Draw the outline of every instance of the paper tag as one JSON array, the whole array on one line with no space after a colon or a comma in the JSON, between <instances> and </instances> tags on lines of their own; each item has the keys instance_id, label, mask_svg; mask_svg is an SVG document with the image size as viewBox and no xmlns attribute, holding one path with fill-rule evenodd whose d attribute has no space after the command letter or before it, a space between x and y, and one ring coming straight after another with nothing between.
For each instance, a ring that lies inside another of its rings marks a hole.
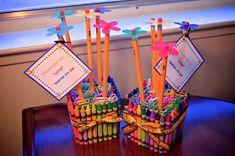
<instances>
[{"instance_id":1,"label":"paper tag","mask_svg":"<svg viewBox=\"0 0 235 156\"><path fill-rule=\"evenodd\" d=\"M203 57L201 56L199 52L193 44L191 40L187 37L182 36L177 42L175 47L179 54L178 56L169 55L167 65L166 80L171 87L177 92L179 92L189 80L201 65L204 61ZM161 70L161 61L159 61L155 67L155 71L156 69L159 74Z\"/></svg>"},{"instance_id":2,"label":"paper tag","mask_svg":"<svg viewBox=\"0 0 235 156\"><path fill-rule=\"evenodd\" d=\"M90 68L85 65L71 50L64 45L60 43L56 43L58 44L53 45L49 50L34 63L25 71L25 74L35 81L52 95L58 100L62 99L65 95L79 83L84 79L89 76L92 72Z\"/></svg>"}]
</instances>

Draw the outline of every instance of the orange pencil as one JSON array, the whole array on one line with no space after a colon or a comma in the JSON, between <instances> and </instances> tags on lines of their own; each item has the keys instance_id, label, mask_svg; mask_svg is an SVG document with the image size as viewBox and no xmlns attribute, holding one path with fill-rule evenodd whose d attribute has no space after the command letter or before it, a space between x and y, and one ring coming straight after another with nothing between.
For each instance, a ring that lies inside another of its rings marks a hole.
<instances>
[{"instance_id":1,"label":"orange pencil","mask_svg":"<svg viewBox=\"0 0 235 156\"><path fill-rule=\"evenodd\" d=\"M161 72L160 83L159 90L160 88L159 93L159 102L158 109L161 110L162 110L163 102L164 94L165 80L166 76L167 64L167 57L163 58L162 59L162 65Z\"/></svg>"},{"instance_id":2,"label":"orange pencil","mask_svg":"<svg viewBox=\"0 0 235 156\"><path fill-rule=\"evenodd\" d=\"M158 26L157 37L157 41L162 41L162 22L163 22L162 18L158 18ZM159 73L157 73L156 76L156 89L155 87L156 91L156 95L159 99L160 91L160 77L161 77ZM160 60L159 53L158 51L156 54L155 52L155 62L156 60L155 64Z\"/></svg>"},{"instance_id":3,"label":"orange pencil","mask_svg":"<svg viewBox=\"0 0 235 156\"><path fill-rule=\"evenodd\" d=\"M152 88L155 92L156 90L156 86L157 88L156 83L156 72L154 68L155 64L156 64L156 60L155 56L156 52L152 50L151 54L152 56L152 62L151 60L152 64ZM151 45L155 44L156 38L155 25L151 25ZM152 18L151 20L156 20Z\"/></svg>"},{"instance_id":4,"label":"orange pencil","mask_svg":"<svg viewBox=\"0 0 235 156\"><path fill-rule=\"evenodd\" d=\"M136 39L132 39L132 44L134 52L136 64L136 69L137 75L138 85L140 96L140 101L144 101L144 93L143 86L142 81L143 83L142 78L142 74L140 62L139 55L138 47L138 43Z\"/></svg>"},{"instance_id":5,"label":"orange pencil","mask_svg":"<svg viewBox=\"0 0 235 156\"><path fill-rule=\"evenodd\" d=\"M107 96L107 86L108 70L108 66L109 54L108 56L109 48L109 42L110 38L109 34L105 34L104 50L104 64L103 79L103 91L102 96L105 97Z\"/></svg>"},{"instance_id":6,"label":"orange pencil","mask_svg":"<svg viewBox=\"0 0 235 156\"><path fill-rule=\"evenodd\" d=\"M118 24L116 21L114 21L110 22L110 23L103 20L99 20L99 24L95 24L94 27L98 28L102 28L102 32L105 34L104 43L104 58L103 81L102 96L105 97L107 96L107 85L108 71L109 55L109 48L110 34L110 30L118 31L121 29L115 26Z\"/></svg>"},{"instance_id":7,"label":"orange pencil","mask_svg":"<svg viewBox=\"0 0 235 156\"><path fill-rule=\"evenodd\" d=\"M90 19L86 17L85 16L86 22L86 32L87 42L88 58L88 65L91 70L93 70L92 55L92 49L91 34L90 23ZM91 93L94 93L94 78L92 73L89 78L90 84L90 89ZM89 10L85 10L86 13L89 13Z\"/></svg>"},{"instance_id":8,"label":"orange pencil","mask_svg":"<svg viewBox=\"0 0 235 156\"><path fill-rule=\"evenodd\" d=\"M98 84L101 85L102 81L102 67L101 52L101 37L100 28L96 28L96 39L97 55L97 74ZM96 16L96 24L99 24L100 16Z\"/></svg>"}]
</instances>

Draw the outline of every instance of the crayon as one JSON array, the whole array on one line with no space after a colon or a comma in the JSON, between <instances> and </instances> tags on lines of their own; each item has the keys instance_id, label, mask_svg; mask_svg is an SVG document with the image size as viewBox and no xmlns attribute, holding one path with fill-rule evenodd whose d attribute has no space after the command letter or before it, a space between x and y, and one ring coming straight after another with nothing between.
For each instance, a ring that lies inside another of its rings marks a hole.
<instances>
[{"instance_id":1,"label":"crayon","mask_svg":"<svg viewBox=\"0 0 235 156\"><path fill-rule=\"evenodd\" d=\"M93 143L97 143L97 126L94 126L92 130L93 138ZM97 117L96 116L96 106L94 103L92 106L92 120L95 121Z\"/></svg>"},{"instance_id":2,"label":"crayon","mask_svg":"<svg viewBox=\"0 0 235 156\"><path fill-rule=\"evenodd\" d=\"M132 105L131 101L129 101L128 106L128 111L131 116L132 113ZM128 138L133 140L134 136L134 132L132 132L129 136L128 134Z\"/></svg>"},{"instance_id":3,"label":"crayon","mask_svg":"<svg viewBox=\"0 0 235 156\"><path fill-rule=\"evenodd\" d=\"M160 116L158 112L157 111L155 118L155 123L160 124L159 119L160 121ZM154 142L154 152L158 152L159 146L158 148L158 144Z\"/></svg>"},{"instance_id":4,"label":"crayon","mask_svg":"<svg viewBox=\"0 0 235 156\"><path fill-rule=\"evenodd\" d=\"M144 146L145 146L146 138L146 134L145 130L142 129L141 132L141 145ZM146 122L146 110L144 107L141 111L141 116L142 122Z\"/></svg>"},{"instance_id":5,"label":"crayon","mask_svg":"<svg viewBox=\"0 0 235 156\"><path fill-rule=\"evenodd\" d=\"M165 129L165 116L163 115L161 115L160 119L160 123L161 129ZM164 136L165 135L160 135L159 139L164 142L164 138L165 140ZM162 154L163 153L163 149L160 145L159 147L159 153Z\"/></svg>"},{"instance_id":6,"label":"crayon","mask_svg":"<svg viewBox=\"0 0 235 156\"><path fill-rule=\"evenodd\" d=\"M154 111L153 109L150 115L150 121L153 122L155 121L155 116ZM154 147L154 142L150 137L150 150L153 150L154 149L153 145Z\"/></svg>"},{"instance_id":7,"label":"crayon","mask_svg":"<svg viewBox=\"0 0 235 156\"><path fill-rule=\"evenodd\" d=\"M169 113L166 117L166 128L170 128L171 122L171 117ZM171 141L171 134L173 133L168 133L170 134L166 134L165 139L165 143L169 145L170 145ZM167 153L167 150L164 150L164 153Z\"/></svg>"},{"instance_id":8,"label":"crayon","mask_svg":"<svg viewBox=\"0 0 235 156\"><path fill-rule=\"evenodd\" d=\"M145 147L148 148L149 148L150 144L150 138L148 134L146 133ZM151 113L149 109L147 109L146 114L146 121L149 122L150 122L150 115Z\"/></svg>"},{"instance_id":9,"label":"crayon","mask_svg":"<svg viewBox=\"0 0 235 156\"><path fill-rule=\"evenodd\" d=\"M112 140L113 130L113 125L114 124L110 123L108 125L108 140ZM112 112L113 107L111 102L108 102L108 112Z\"/></svg>"},{"instance_id":10,"label":"crayon","mask_svg":"<svg viewBox=\"0 0 235 156\"><path fill-rule=\"evenodd\" d=\"M103 123L102 128L103 126L103 137L104 141L107 141L108 130L107 127L107 123ZM102 108L102 112L103 116L106 115L107 111L107 104L105 103L103 103Z\"/></svg>"},{"instance_id":11,"label":"crayon","mask_svg":"<svg viewBox=\"0 0 235 156\"><path fill-rule=\"evenodd\" d=\"M87 121L91 121L91 110L89 105L87 105L86 110L86 117ZM92 132L92 128L89 128L88 131L88 143L91 144L93 143L92 138L92 134L93 136Z\"/></svg>"},{"instance_id":12,"label":"crayon","mask_svg":"<svg viewBox=\"0 0 235 156\"><path fill-rule=\"evenodd\" d=\"M141 107L142 106L138 105L137 110L137 122L141 122ZM137 131L138 129L138 145L141 145L141 140L142 142L141 135L141 131L142 131L140 127L138 127Z\"/></svg>"},{"instance_id":13,"label":"crayon","mask_svg":"<svg viewBox=\"0 0 235 156\"><path fill-rule=\"evenodd\" d=\"M138 127L134 132L134 142L137 143L138 143ZM133 109L133 114L135 118L137 115L137 108L136 104L134 104Z\"/></svg>"},{"instance_id":14,"label":"crayon","mask_svg":"<svg viewBox=\"0 0 235 156\"><path fill-rule=\"evenodd\" d=\"M81 112L81 121L84 122L86 121L86 112L84 106L82 106L81 109L80 114ZM83 142L86 146L88 143L88 132L89 131L85 130L83 132Z\"/></svg>"},{"instance_id":15,"label":"crayon","mask_svg":"<svg viewBox=\"0 0 235 156\"><path fill-rule=\"evenodd\" d=\"M78 142L81 146L83 144L83 140L82 133L77 131L77 127L76 130L76 134L77 132L76 136L78 137L78 141L76 138L77 137L75 137L77 144ZM75 112L74 110L75 114L75 118L76 120L75 121L79 123L80 121L80 116L79 107L77 106L75 106Z\"/></svg>"},{"instance_id":16,"label":"crayon","mask_svg":"<svg viewBox=\"0 0 235 156\"><path fill-rule=\"evenodd\" d=\"M98 124L98 138L99 142L103 141L103 133L101 132L103 132L102 128L102 124ZM98 103L97 106L97 118L100 119L101 119L102 108L101 107L100 103Z\"/></svg>"},{"instance_id":17,"label":"crayon","mask_svg":"<svg viewBox=\"0 0 235 156\"><path fill-rule=\"evenodd\" d=\"M118 129L118 125L119 124L115 123L113 125L113 138L117 138ZM118 107L118 105L117 101L114 101L113 106L113 111L117 112L116 113L117 116Z\"/></svg>"}]
</instances>

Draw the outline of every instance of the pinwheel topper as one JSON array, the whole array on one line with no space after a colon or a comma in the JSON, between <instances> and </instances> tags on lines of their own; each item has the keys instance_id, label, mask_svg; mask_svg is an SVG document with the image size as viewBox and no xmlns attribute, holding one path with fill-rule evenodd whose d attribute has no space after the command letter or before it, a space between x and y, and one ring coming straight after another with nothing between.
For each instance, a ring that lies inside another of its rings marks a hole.
<instances>
[{"instance_id":1,"label":"pinwheel topper","mask_svg":"<svg viewBox=\"0 0 235 156\"><path fill-rule=\"evenodd\" d=\"M73 10L69 10L65 11L61 10L62 11L56 12L57 13L49 18L55 18L62 19L66 17L64 16L69 16L74 14L75 12Z\"/></svg>"},{"instance_id":2,"label":"pinwheel topper","mask_svg":"<svg viewBox=\"0 0 235 156\"><path fill-rule=\"evenodd\" d=\"M86 10L79 10L75 11L77 12L76 16L84 16L89 19L92 18L97 15L101 15L100 14L99 12L93 12L88 9L84 9Z\"/></svg>"},{"instance_id":3,"label":"pinwheel topper","mask_svg":"<svg viewBox=\"0 0 235 156\"><path fill-rule=\"evenodd\" d=\"M174 22L175 24L180 25L180 29L185 30L194 29L192 30L198 29L196 28L200 25L196 24L191 24L187 21L182 21L181 23L179 22Z\"/></svg>"},{"instance_id":4,"label":"pinwheel topper","mask_svg":"<svg viewBox=\"0 0 235 156\"><path fill-rule=\"evenodd\" d=\"M140 27L136 27L136 28L130 30L126 29L122 31L124 33L123 36L130 37L133 39L137 39L141 34L144 34L148 32L144 30L140 30L141 28Z\"/></svg>"},{"instance_id":5,"label":"pinwheel topper","mask_svg":"<svg viewBox=\"0 0 235 156\"><path fill-rule=\"evenodd\" d=\"M106 12L110 12L112 11L104 8L105 7L101 7L99 8L95 8L94 12L99 12L97 13L104 14Z\"/></svg>"},{"instance_id":6,"label":"pinwheel topper","mask_svg":"<svg viewBox=\"0 0 235 156\"><path fill-rule=\"evenodd\" d=\"M158 50L159 52L160 57L163 58L167 57L169 55L176 55L174 56L178 55L178 51L174 48L176 44L177 43L172 42L167 44L167 43L162 42L164 41L157 41L155 45L153 45L149 48L151 48L151 50L156 50L154 51Z\"/></svg>"},{"instance_id":7,"label":"pinwheel topper","mask_svg":"<svg viewBox=\"0 0 235 156\"><path fill-rule=\"evenodd\" d=\"M93 26L96 28L102 28L102 32L106 35L108 35L110 32L110 30L118 31L122 30L118 27L115 26L119 23L116 21L111 21L110 23L105 21L106 20L101 20L100 19L99 24L94 24Z\"/></svg>"},{"instance_id":8,"label":"pinwheel topper","mask_svg":"<svg viewBox=\"0 0 235 156\"><path fill-rule=\"evenodd\" d=\"M64 23L60 23L58 26L49 28L47 29L48 33L47 36L51 36L55 34L56 34L61 37L64 35L65 35L65 31L70 30L74 27L72 26L65 26L65 24Z\"/></svg>"}]
</instances>

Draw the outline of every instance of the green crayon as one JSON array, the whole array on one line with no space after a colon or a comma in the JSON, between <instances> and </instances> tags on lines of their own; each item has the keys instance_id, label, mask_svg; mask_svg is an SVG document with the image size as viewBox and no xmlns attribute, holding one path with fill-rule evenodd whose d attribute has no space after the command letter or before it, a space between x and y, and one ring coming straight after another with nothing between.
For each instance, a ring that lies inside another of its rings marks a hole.
<instances>
[{"instance_id":1,"label":"green crayon","mask_svg":"<svg viewBox=\"0 0 235 156\"><path fill-rule=\"evenodd\" d=\"M107 123L103 123L103 137L104 141L107 141L108 130L107 127ZM105 103L103 103L102 108L103 116L105 116L107 112L107 104Z\"/></svg>"},{"instance_id":2,"label":"green crayon","mask_svg":"<svg viewBox=\"0 0 235 156\"><path fill-rule=\"evenodd\" d=\"M93 139L93 143L97 143L97 126L94 126L92 129ZM96 116L96 106L94 103L92 106L92 120L95 121L97 117Z\"/></svg>"},{"instance_id":3,"label":"green crayon","mask_svg":"<svg viewBox=\"0 0 235 156\"><path fill-rule=\"evenodd\" d=\"M117 138L118 126L118 124L117 123L113 123L113 138ZM113 104L113 110L117 116L117 114L118 104L116 100Z\"/></svg>"},{"instance_id":4,"label":"green crayon","mask_svg":"<svg viewBox=\"0 0 235 156\"><path fill-rule=\"evenodd\" d=\"M146 134L145 130L142 129L141 132L141 145L144 146L145 146ZM142 122L146 122L146 111L144 107L141 111L141 116Z\"/></svg>"},{"instance_id":5,"label":"green crayon","mask_svg":"<svg viewBox=\"0 0 235 156\"><path fill-rule=\"evenodd\" d=\"M102 128L102 124L98 124L98 139L100 143L103 139L103 137L102 139L103 135L102 131L103 133ZM97 118L100 119L101 119L102 111L102 109L100 103L98 103L97 108Z\"/></svg>"},{"instance_id":6,"label":"green crayon","mask_svg":"<svg viewBox=\"0 0 235 156\"><path fill-rule=\"evenodd\" d=\"M91 110L89 105L87 105L86 110L86 115L87 121L91 121ZM94 143L92 141L92 134L93 136L92 132L92 128L89 128L88 131L88 143L90 144Z\"/></svg>"},{"instance_id":7,"label":"green crayon","mask_svg":"<svg viewBox=\"0 0 235 156\"><path fill-rule=\"evenodd\" d=\"M113 131L113 127L111 126L114 124L110 123L108 125L108 140L112 140ZM113 106L112 108L112 104L110 101L108 104L108 112L112 112Z\"/></svg>"}]
</instances>

